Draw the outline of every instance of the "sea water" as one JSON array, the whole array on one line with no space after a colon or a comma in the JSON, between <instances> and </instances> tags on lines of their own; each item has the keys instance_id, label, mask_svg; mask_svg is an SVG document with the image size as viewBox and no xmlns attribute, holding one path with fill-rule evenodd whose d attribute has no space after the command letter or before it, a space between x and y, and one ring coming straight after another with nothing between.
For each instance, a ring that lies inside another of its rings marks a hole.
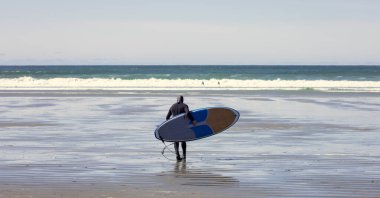
<instances>
[{"instance_id":1,"label":"sea water","mask_svg":"<svg viewBox=\"0 0 380 198\"><path fill-rule=\"evenodd\" d=\"M364 92L369 91L376 92L380 91L380 67L376 66L232 66L201 65L193 66L169 66L158 65L154 66L4 66L0 67L0 89L95 89L110 90L114 89L141 90L147 89L156 90L174 89L175 90L201 89L212 90L309 90L332 91L359 91Z\"/></svg>"}]
</instances>

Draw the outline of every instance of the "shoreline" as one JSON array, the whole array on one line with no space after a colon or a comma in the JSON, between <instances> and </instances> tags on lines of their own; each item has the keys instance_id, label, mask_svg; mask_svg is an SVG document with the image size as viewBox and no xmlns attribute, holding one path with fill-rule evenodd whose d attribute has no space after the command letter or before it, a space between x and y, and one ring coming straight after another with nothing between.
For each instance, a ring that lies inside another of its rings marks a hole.
<instances>
[{"instance_id":1,"label":"shoreline","mask_svg":"<svg viewBox=\"0 0 380 198\"><path fill-rule=\"evenodd\" d=\"M54 97L64 96L71 97L98 97L96 96L102 97L106 96L115 97L133 96L144 95L163 96L167 96L167 94L180 94L192 96L193 95L208 95L215 96L222 95L226 97L232 97L236 95L249 96L257 96L261 95L266 96L321 96L325 97L332 96L359 96L376 97L380 96L380 92L355 92L357 91L349 92L332 92L313 90L201 90L203 89L195 90L153 90L149 89L145 90L117 90L119 89L111 90L94 89L86 90L62 90L58 89L54 90L27 90L23 89L17 90L8 90L0 89L0 96L5 97L15 97L19 96L26 97L49 96Z\"/></svg>"}]
</instances>

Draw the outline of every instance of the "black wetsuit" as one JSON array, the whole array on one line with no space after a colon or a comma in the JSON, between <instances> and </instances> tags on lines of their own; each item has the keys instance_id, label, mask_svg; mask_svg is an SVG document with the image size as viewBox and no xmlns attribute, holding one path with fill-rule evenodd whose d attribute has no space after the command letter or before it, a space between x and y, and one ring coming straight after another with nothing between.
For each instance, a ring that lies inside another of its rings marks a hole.
<instances>
[{"instance_id":1,"label":"black wetsuit","mask_svg":"<svg viewBox=\"0 0 380 198\"><path fill-rule=\"evenodd\" d=\"M169 118L173 115L174 116L178 115L182 113L186 113L186 116L193 122L194 120L193 116L191 114L187 105L181 101L172 105L166 117L166 120L171 119ZM175 142L174 145L175 150L177 158L177 160L181 160L179 153L179 142ZM186 143L185 141L181 142L181 143L183 154L183 158L186 159Z\"/></svg>"},{"instance_id":2,"label":"black wetsuit","mask_svg":"<svg viewBox=\"0 0 380 198\"><path fill-rule=\"evenodd\" d=\"M194 121L194 119L190 112L189 113L189 109L188 107L185 103L179 102L174 104L173 104L169 110L169 111L166 117L166 120L171 119L169 118L173 115L174 116L178 115L182 113L186 113L188 118L192 121Z\"/></svg>"}]
</instances>

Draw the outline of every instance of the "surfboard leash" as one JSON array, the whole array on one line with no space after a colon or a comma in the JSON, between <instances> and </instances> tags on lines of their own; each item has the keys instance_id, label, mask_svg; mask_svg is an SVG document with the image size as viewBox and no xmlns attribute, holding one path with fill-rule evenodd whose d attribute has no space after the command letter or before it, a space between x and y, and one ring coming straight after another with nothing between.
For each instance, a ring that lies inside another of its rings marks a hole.
<instances>
[{"instance_id":1,"label":"surfboard leash","mask_svg":"<svg viewBox=\"0 0 380 198\"><path fill-rule=\"evenodd\" d=\"M165 146L164 147L161 152L162 156L166 158L166 159L170 161L175 161L170 159L164 155L166 149L167 149L174 154L176 153L174 152L170 149L167 147L174 144L175 143L172 143L168 145L165 144L165 142L159 133L158 132L159 138Z\"/></svg>"},{"instance_id":2,"label":"surfboard leash","mask_svg":"<svg viewBox=\"0 0 380 198\"><path fill-rule=\"evenodd\" d=\"M166 145L164 141L162 141L165 146L164 147L162 151L161 152L162 156L166 158L166 159L170 161L174 161L176 160L169 159L169 158L164 155L166 154L164 154L166 149L167 149L174 154L176 153L174 152L170 149L169 150L169 146L173 145L175 143L172 143L168 145Z\"/></svg>"}]
</instances>

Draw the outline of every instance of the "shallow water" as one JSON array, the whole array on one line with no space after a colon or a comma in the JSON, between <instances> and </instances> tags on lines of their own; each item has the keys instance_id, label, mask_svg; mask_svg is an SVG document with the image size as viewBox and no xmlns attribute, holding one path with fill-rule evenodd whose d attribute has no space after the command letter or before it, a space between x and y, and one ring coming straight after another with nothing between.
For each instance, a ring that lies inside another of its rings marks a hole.
<instances>
[{"instance_id":1,"label":"shallow water","mask_svg":"<svg viewBox=\"0 0 380 198\"><path fill-rule=\"evenodd\" d=\"M234 92L228 94L214 93L185 93L185 102L193 109L209 106L229 106L241 112L241 118L235 126L221 134L201 140L188 143L188 158L186 162L175 162L173 154L167 149L165 153L169 161L160 154L164 144L154 138L153 131L164 119L168 109L175 100L175 94L169 92L165 94L144 93L117 95L98 94L94 96L88 96L61 94L55 95L43 94L25 97L22 94L14 97L1 97L0 102L0 185L41 186L48 183L85 184L129 185L152 189L191 191L217 191L221 196L248 197L256 196L311 197L337 197L341 196L356 197L371 197L380 195L380 120L378 116L380 111L380 95L376 94L298 94L254 92L248 93Z\"/></svg>"}]
</instances>

